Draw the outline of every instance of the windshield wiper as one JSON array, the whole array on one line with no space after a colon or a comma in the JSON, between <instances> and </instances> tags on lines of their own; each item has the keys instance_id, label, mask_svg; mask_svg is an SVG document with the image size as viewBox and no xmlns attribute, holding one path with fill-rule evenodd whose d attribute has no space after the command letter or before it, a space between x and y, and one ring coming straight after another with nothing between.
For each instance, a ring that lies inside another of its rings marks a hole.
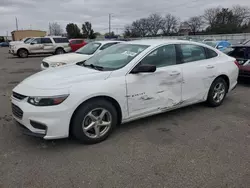
<instances>
[{"instance_id":1,"label":"windshield wiper","mask_svg":"<svg viewBox=\"0 0 250 188\"><path fill-rule=\"evenodd\" d=\"M83 66L86 67L90 67L97 70L101 71L105 68L104 67L91 64L87 65L88 64L83 63Z\"/></svg>"}]
</instances>

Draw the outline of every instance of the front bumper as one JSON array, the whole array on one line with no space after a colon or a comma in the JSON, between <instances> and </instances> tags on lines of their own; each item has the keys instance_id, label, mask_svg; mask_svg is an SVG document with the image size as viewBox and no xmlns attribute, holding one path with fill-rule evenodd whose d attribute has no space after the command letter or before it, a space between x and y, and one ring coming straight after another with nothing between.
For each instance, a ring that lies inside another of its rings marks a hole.
<instances>
[{"instance_id":1,"label":"front bumper","mask_svg":"<svg viewBox=\"0 0 250 188\"><path fill-rule=\"evenodd\" d=\"M27 98L22 100L18 100L12 97L12 110L14 119L20 124L24 127L24 133L29 135L41 137L45 139L56 139L65 138L69 136L69 128L71 113L68 107L62 104L56 106L44 107L37 107L32 105L27 102ZM18 110L13 109L13 106L17 108Z\"/></svg>"},{"instance_id":2,"label":"front bumper","mask_svg":"<svg viewBox=\"0 0 250 188\"><path fill-rule=\"evenodd\" d=\"M15 50L11 49L9 49L9 54L16 55L17 54Z\"/></svg>"}]
</instances>

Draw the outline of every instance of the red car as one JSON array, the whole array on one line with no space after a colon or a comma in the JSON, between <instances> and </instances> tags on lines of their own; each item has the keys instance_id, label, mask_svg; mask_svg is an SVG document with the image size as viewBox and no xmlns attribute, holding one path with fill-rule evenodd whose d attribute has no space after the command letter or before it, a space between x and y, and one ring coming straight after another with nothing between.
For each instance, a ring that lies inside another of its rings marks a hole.
<instances>
[{"instance_id":1,"label":"red car","mask_svg":"<svg viewBox=\"0 0 250 188\"><path fill-rule=\"evenodd\" d=\"M239 78L245 78L249 79L250 77L250 45L237 45L239 46L234 46L232 47L232 51L229 52L228 55L234 57L238 61L239 65Z\"/></svg>"},{"instance_id":2,"label":"red car","mask_svg":"<svg viewBox=\"0 0 250 188\"><path fill-rule=\"evenodd\" d=\"M72 49L72 52L74 52L80 48L87 44L83 39L70 39L69 41L71 49Z\"/></svg>"}]
</instances>

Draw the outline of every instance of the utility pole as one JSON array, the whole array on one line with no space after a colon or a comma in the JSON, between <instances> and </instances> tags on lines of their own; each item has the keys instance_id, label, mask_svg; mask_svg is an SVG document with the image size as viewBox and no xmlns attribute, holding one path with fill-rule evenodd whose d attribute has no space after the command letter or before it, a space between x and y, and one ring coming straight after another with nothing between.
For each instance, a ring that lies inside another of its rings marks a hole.
<instances>
[{"instance_id":1,"label":"utility pole","mask_svg":"<svg viewBox=\"0 0 250 188\"><path fill-rule=\"evenodd\" d=\"M111 34L111 14L109 14L109 37Z\"/></svg>"},{"instance_id":2,"label":"utility pole","mask_svg":"<svg viewBox=\"0 0 250 188\"><path fill-rule=\"evenodd\" d=\"M18 30L18 22L17 17L15 17L16 23L16 30Z\"/></svg>"}]
</instances>

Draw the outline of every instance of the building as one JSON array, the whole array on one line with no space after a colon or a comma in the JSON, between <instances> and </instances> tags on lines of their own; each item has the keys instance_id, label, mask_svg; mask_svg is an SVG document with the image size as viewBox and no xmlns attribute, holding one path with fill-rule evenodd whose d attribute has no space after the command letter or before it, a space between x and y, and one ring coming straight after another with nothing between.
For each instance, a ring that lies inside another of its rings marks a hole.
<instances>
[{"instance_id":1,"label":"building","mask_svg":"<svg viewBox=\"0 0 250 188\"><path fill-rule=\"evenodd\" d=\"M31 37L42 37L46 36L46 31L34 30L14 30L16 31L12 31L11 33L13 41L18 41L24 39L22 38Z\"/></svg>"},{"instance_id":2,"label":"building","mask_svg":"<svg viewBox=\"0 0 250 188\"><path fill-rule=\"evenodd\" d=\"M183 36L189 35L189 34L191 31L190 27L189 27L188 23L185 22L181 24L179 30L178 34L181 35L185 35Z\"/></svg>"}]
</instances>

